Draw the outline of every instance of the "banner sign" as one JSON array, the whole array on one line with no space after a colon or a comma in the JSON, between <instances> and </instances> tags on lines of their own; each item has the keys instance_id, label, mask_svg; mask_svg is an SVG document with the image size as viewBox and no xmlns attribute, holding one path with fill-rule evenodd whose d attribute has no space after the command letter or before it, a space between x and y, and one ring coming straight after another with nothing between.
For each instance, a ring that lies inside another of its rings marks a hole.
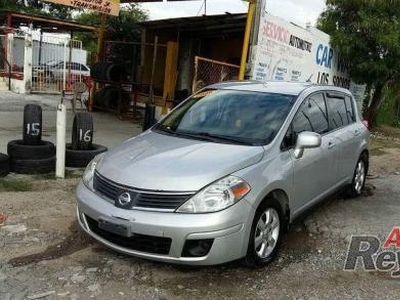
<instances>
[{"instance_id":1,"label":"banner sign","mask_svg":"<svg viewBox=\"0 0 400 300\"><path fill-rule=\"evenodd\" d=\"M45 1L63 5L75 7L83 9L87 9L102 13L118 16L119 14L119 10L120 0L45 0Z\"/></svg>"},{"instance_id":2,"label":"banner sign","mask_svg":"<svg viewBox=\"0 0 400 300\"><path fill-rule=\"evenodd\" d=\"M287 22L279 18L272 16L264 10L261 13L259 27L257 46L253 47L251 64L252 68L252 79L260 81L285 81L304 82L308 81L314 83L332 85L342 87L351 90L358 102L362 101L364 93L365 87L361 85L357 85L350 81L346 68L346 64L342 59L337 51L330 46L330 36L314 28L305 29L292 23ZM359 109L362 104L358 103Z\"/></svg>"}]
</instances>

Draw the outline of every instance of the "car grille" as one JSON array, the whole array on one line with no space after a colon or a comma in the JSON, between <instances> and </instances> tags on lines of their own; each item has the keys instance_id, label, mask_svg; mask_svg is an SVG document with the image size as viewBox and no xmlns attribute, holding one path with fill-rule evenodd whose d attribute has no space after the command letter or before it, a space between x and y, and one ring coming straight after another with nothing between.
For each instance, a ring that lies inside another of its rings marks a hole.
<instances>
[{"instance_id":1,"label":"car grille","mask_svg":"<svg viewBox=\"0 0 400 300\"><path fill-rule=\"evenodd\" d=\"M90 230L97 235L106 240L118 246L133 250L150 253L157 254L162 254L166 255L169 254L171 244L172 240L170 238L150 236L146 235L138 234L134 234L130 237L126 237L122 236L103 230L98 227L98 222L85 214L85 218Z\"/></svg>"},{"instance_id":2,"label":"car grille","mask_svg":"<svg viewBox=\"0 0 400 300\"><path fill-rule=\"evenodd\" d=\"M97 172L95 172L93 184L95 191L103 195L107 198L114 202L119 196L122 192L129 191L130 195L134 195L135 201L133 208L138 207L150 209L157 209L174 210L176 209L191 197L195 193L190 193L180 194L176 193L156 192L143 191L129 187L118 184L108 179L101 175Z\"/></svg>"}]
</instances>

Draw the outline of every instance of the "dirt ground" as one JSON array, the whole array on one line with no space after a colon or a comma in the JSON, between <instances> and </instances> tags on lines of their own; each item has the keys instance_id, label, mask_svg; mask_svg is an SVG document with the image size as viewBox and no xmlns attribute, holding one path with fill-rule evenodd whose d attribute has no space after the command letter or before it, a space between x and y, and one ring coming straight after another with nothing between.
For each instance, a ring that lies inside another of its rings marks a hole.
<instances>
[{"instance_id":1,"label":"dirt ground","mask_svg":"<svg viewBox=\"0 0 400 300\"><path fill-rule=\"evenodd\" d=\"M393 205L392 209L399 213L400 187L390 183L400 181L400 145L395 139L374 138L372 146L373 154L367 191L361 198L354 200L342 200L334 197L316 209L304 220L295 224L285 237L278 258L266 268L253 270L242 266L239 261L220 266L193 268L151 262L122 255L109 250L81 233L75 220L75 187L79 179L76 171L64 180L56 180L39 177L28 177L29 183L24 191L16 191L9 187L0 192L0 214L7 216L7 220L0 227L0 299L144 299L351 299L372 298L397 299L400 292L400 281L385 273L357 271L342 271L348 242L347 236L331 234L337 225L348 221L346 214L335 214L335 221L321 231L314 229L327 219L326 215L348 205L347 214L356 211L351 222L363 226L362 218L366 216L385 222L385 212L378 209L371 210L368 203L375 204L382 199ZM9 175L6 180L17 182L28 179L23 176ZM374 228L362 228L367 231Z\"/></svg>"}]
</instances>

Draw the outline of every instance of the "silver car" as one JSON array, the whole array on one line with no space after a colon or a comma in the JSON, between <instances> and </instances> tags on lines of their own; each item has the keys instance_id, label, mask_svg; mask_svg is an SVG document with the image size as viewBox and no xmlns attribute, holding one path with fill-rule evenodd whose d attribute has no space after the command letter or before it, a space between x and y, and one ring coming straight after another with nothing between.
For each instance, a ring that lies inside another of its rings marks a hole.
<instances>
[{"instance_id":1,"label":"silver car","mask_svg":"<svg viewBox=\"0 0 400 300\"><path fill-rule=\"evenodd\" d=\"M139 257L166 262L196 265L212 265L243 258L249 265L262 266L270 262L276 255L284 233L290 223L303 212L329 195L344 188L349 196L359 196L364 186L369 162L369 131L360 118L354 98L348 90L331 86L321 86L299 83L264 83L245 81L216 84L203 89L186 100L149 130L128 140L104 154L98 156L89 164L77 189L77 212L79 223L84 231L103 244L119 252Z\"/></svg>"}]
</instances>

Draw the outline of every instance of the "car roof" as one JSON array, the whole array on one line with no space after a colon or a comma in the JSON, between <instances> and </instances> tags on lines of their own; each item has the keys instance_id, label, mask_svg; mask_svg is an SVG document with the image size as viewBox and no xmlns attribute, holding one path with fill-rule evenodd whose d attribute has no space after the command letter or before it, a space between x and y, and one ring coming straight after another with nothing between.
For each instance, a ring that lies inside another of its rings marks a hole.
<instances>
[{"instance_id":1,"label":"car roof","mask_svg":"<svg viewBox=\"0 0 400 300\"><path fill-rule=\"evenodd\" d=\"M334 90L349 93L347 90L333 86L325 85L319 85L311 83L305 82L270 82L248 81L227 81L218 83L208 86L208 88L217 89L226 89L235 90L250 91L261 92L278 93L292 95L297 96L303 91L308 88L315 87L319 87L323 90Z\"/></svg>"}]
</instances>

